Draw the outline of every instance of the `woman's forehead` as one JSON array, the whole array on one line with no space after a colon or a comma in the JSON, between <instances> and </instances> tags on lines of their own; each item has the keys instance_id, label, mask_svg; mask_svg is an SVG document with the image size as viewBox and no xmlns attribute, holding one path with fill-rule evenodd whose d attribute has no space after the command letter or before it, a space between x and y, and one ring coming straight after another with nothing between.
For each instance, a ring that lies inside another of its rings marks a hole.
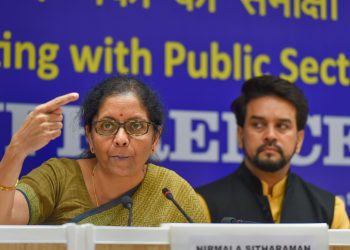
<instances>
[{"instance_id":1,"label":"woman's forehead","mask_svg":"<svg viewBox=\"0 0 350 250\"><path fill-rule=\"evenodd\" d=\"M130 92L129 93L114 95L105 98L101 104L99 108L98 115L99 117L104 116L119 117L132 116L130 115L136 116L147 117L147 110L137 96L134 93Z\"/></svg>"}]
</instances>

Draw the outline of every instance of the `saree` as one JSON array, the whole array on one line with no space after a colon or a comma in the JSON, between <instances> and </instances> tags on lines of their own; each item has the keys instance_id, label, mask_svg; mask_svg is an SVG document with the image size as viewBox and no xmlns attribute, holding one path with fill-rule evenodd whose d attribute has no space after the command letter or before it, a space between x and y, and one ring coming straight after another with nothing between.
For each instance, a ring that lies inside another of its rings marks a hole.
<instances>
[{"instance_id":1,"label":"saree","mask_svg":"<svg viewBox=\"0 0 350 250\"><path fill-rule=\"evenodd\" d=\"M79 224L90 223L96 225L126 226L128 222L128 210L121 204L120 200L121 196L107 203L95 208L91 200L84 181L78 162L75 160L64 158L52 158L21 179L16 189L23 193L28 203L30 216L29 224L62 224L70 222L74 222ZM162 193L162 189L166 187L171 190L175 198L180 205L193 220L198 223L203 222L210 222L204 210L200 203L198 196L190 185L181 177L171 170L152 164L148 164L147 172L144 179L135 190L129 191L133 201L133 206L132 210L133 218L132 226L158 226L162 223L178 223L187 222L186 218L181 214L171 201L167 200Z\"/></svg>"}]
</instances>

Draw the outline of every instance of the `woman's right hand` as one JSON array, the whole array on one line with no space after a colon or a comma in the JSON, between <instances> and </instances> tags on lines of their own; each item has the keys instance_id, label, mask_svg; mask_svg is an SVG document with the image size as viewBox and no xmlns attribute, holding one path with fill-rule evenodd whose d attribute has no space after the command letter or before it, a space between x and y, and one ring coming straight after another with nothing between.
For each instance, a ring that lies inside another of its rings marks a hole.
<instances>
[{"instance_id":1,"label":"woman's right hand","mask_svg":"<svg viewBox=\"0 0 350 250\"><path fill-rule=\"evenodd\" d=\"M79 93L70 93L55 98L43 104L39 105L31 112L29 114L21 127L13 136L10 143L9 148L15 149L15 151L25 157L31 153L36 151L42 148L50 142L61 135L61 130L63 126L62 120L63 120L62 110L62 106L71 102L76 101L79 97Z\"/></svg>"},{"instance_id":2,"label":"woman's right hand","mask_svg":"<svg viewBox=\"0 0 350 250\"><path fill-rule=\"evenodd\" d=\"M70 93L59 97L58 97L46 103L39 105L31 112L29 114L21 127L13 136L9 145L6 150L4 155L0 163L0 185L4 187L15 187L15 183L19 176L22 168L24 159L31 153L40 149L46 145L52 140L60 136L61 134L63 116L62 113L62 106L78 99L79 95L76 93ZM27 224L29 221L29 207L26 199L21 191L15 190L2 190L0 193L0 224Z\"/></svg>"}]
</instances>

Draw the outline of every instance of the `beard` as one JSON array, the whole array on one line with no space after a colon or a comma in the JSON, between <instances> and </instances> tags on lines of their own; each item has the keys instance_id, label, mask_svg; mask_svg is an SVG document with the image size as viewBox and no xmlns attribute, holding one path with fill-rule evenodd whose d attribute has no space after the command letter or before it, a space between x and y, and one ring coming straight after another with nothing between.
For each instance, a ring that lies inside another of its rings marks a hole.
<instances>
[{"instance_id":1,"label":"beard","mask_svg":"<svg viewBox=\"0 0 350 250\"><path fill-rule=\"evenodd\" d=\"M287 158L284 153L281 147L276 144L275 141L270 141L258 147L255 154L252 156L250 156L246 153L245 152L246 159L252 163L252 165L261 170L265 172L270 172L272 173L282 169L283 168L289 163L296 150L296 146L294 149L292 154ZM280 156L280 158L276 160L273 159L269 157L266 159L261 159L260 154L261 153L263 152L266 147L273 147ZM245 148L244 151L246 152Z\"/></svg>"}]
</instances>

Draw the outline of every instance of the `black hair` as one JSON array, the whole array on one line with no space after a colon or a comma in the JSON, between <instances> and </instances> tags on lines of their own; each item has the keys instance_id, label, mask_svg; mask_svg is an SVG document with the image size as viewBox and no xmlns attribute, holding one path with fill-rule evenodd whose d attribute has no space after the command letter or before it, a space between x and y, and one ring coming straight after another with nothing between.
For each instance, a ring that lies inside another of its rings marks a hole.
<instances>
[{"instance_id":1,"label":"black hair","mask_svg":"<svg viewBox=\"0 0 350 250\"><path fill-rule=\"evenodd\" d=\"M246 111L247 105L251 100L261 97L268 96L276 96L281 98L287 101L293 105L296 109L296 117L297 127L298 131L303 130L305 127L307 121L308 111L308 103L306 98L301 89L294 84L284 79L274 76L268 75L256 77L246 81L243 85L241 89L241 95L231 103L231 111L235 113L237 124L243 128L246 115Z\"/></svg>"}]
</instances>

